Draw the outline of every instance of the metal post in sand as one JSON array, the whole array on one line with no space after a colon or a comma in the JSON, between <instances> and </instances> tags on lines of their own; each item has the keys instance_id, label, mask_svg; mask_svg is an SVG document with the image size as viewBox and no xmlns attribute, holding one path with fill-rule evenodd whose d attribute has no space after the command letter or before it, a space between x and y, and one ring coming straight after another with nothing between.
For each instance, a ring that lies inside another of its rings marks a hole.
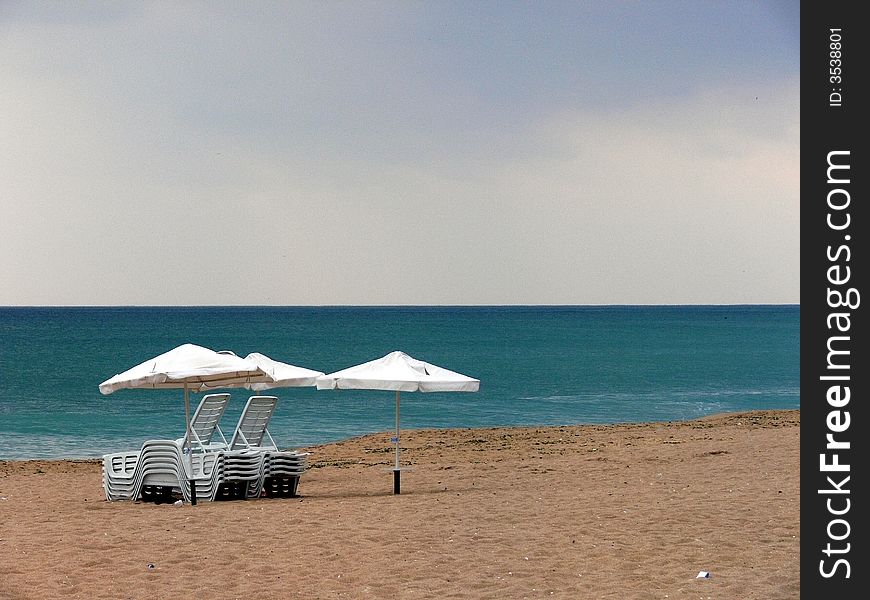
<instances>
[{"instance_id":1,"label":"metal post in sand","mask_svg":"<svg viewBox=\"0 0 870 600\"><path fill-rule=\"evenodd\" d=\"M396 434L395 438L396 448L395 458L394 479L394 494L396 495L400 494L400 443L399 439L400 431L400 391L396 390Z\"/></svg>"},{"instance_id":2,"label":"metal post in sand","mask_svg":"<svg viewBox=\"0 0 870 600\"><path fill-rule=\"evenodd\" d=\"M182 452L186 451L190 476L189 485L190 485L191 501L192 506L196 506L196 485L194 480L191 443L190 411L189 400L189 392L187 383L184 383L184 390L185 415L186 423L186 434L185 438L186 442L185 447L182 448Z\"/></svg>"}]
</instances>

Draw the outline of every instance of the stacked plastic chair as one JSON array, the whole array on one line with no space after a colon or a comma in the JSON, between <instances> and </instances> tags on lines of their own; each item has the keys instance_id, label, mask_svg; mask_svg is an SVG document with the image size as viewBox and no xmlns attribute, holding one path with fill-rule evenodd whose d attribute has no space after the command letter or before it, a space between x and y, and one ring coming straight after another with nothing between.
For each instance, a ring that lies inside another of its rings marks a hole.
<instances>
[{"instance_id":1,"label":"stacked plastic chair","mask_svg":"<svg viewBox=\"0 0 870 600\"><path fill-rule=\"evenodd\" d=\"M307 454L294 451L279 451L267 427L277 403L275 396L250 396L244 408L231 440L228 444L218 426L230 394L212 394L203 398L192 419L190 440L147 440L138 452L126 452L103 455L103 486L107 500L138 500L158 502L170 501L179 496L189 503L193 500L189 483L194 482L196 501L296 496L300 477L307 469Z\"/></svg>"},{"instance_id":2,"label":"stacked plastic chair","mask_svg":"<svg viewBox=\"0 0 870 600\"><path fill-rule=\"evenodd\" d=\"M134 489L136 481L136 470L139 460L140 452L125 452L105 455L103 459L102 470L104 494L107 500L111 501L132 499Z\"/></svg>"},{"instance_id":3,"label":"stacked plastic chair","mask_svg":"<svg viewBox=\"0 0 870 600\"><path fill-rule=\"evenodd\" d=\"M256 498L260 496L262 485L263 453L248 450L221 452L220 470L218 476L218 485L214 499L218 500L227 499L241 499Z\"/></svg>"},{"instance_id":4,"label":"stacked plastic chair","mask_svg":"<svg viewBox=\"0 0 870 600\"><path fill-rule=\"evenodd\" d=\"M255 450L272 449L277 450L274 440L268 430L268 426L277 404L277 397L259 395L249 397L243 410L228 446L230 450Z\"/></svg>"},{"instance_id":5,"label":"stacked plastic chair","mask_svg":"<svg viewBox=\"0 0 870 600\"><path fill-rule=\"evenodd\" d=\"M136 470L132 499L158 502L171 500L174 494L186 487L184 484L187 479L184 468L184 459L181 449L174 440L148 440L142 446Z\"/></svg>"},{"instance_id":6,"label":"stacked plastic chair","mask_svg":"<svg viewBox=\"0 0 870 600\"><path fill-rule=\"evenodd\" d=\"M277 403L277 398L273 396L251 396L248 400L229 444L231 450L246 450L259 452L262 457L262 467L258 495L270 497L296 497L299 479L307 468L307 454L291 451L279 451L268 429L268 425Z\"/></svg>"},{"instance_id":7,"label":"stacked plastic chair","mask_svg":"<svg viewBox=\"0 0 870 600\"><path fill-rule=\"evenodd\" d=\"M181 493L185 502L191 503L192 499L190 484L192 479L195 483L196 498L197 502L214 500L218 489L222 458L222 451L208 452L191 453L189 457L184 457L183 468L183 478L181 482Z\"/></svg>"},{"instance_id":8,"label":"stacked plastic chair","mask_svg":"<svg viewBox=\"0 0 870 600\"><path fill-rule=\"evenodd\" d=\"M302 453L294 451L265 451L263 461L262 495L266 497L296 497L300 476L307 470L307 461L308 453Z\"/></svg>"},{"instance_id":9,"label":"stacked plastic chair","mask_svg":"<svg viewBox=\"0 0 870 600\"><path fill-rule=\"evenodd\" d=\"M167 499L170 492L166 490L167 486L148 483L143 484L137 477L141 477L141 473L136 469L141 469L140 458L143 450L147 447L149 451L150 481L158 479L155 471L158 460L158 447L163 448L164 457L169 450L162 445L166 440L152 440L145 443L140 451L123 452L104 455L102 468L104 493L108 501L138 499L138 494L143 494L144 498L159 501ZM202 453L217 449L226 449L227 442L220 429L219 424L229 400L229 393L204 395L191 419L191 435L189 444L186 436L172 442L180 449L190 446L194 452ZM174 468L168 463L159 467L165 471ZM160 495L152 496L154 487L159 488ZM180 471L177 475L179 482L186 478ZM170 479L169 473L164 473L164 479ZM220 441L213 441L216 434L220 437ZM177 482L174 487L183 487Z\"/></svg>"},{"instance_id":10,"label":"stacked plastic chair","mask_svg":"<svg viewBox=\"0 0 870 600\"><path fill-rule=\"evenodd\" d=\"M219 394L209 394L203 397L191 419L189 443L187 436L176 440L182 448L188 447L195 452L203 452L228 448L228 443L221 430L219 425L229 401L230 394L226 393ZM216 433L220 440L214 437Z\"/></svg>"}]
</instances>

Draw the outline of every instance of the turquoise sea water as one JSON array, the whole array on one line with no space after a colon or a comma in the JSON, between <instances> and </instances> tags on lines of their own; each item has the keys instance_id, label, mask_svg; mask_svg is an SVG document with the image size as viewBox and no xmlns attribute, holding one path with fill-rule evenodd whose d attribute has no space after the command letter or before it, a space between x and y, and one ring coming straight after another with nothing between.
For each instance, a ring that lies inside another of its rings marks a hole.
<instances>
[{"instance_id":1,"label":"turquoise sea water","mask_svg":"<svg viewBox=\"0 0 870 600\"><path fill-rule=\"evenodd\" d=\"M799 306L427 307L139 307L105 308L0 308L0 459L95 457L107 452L138 448L145 439L181 437L184 427L182 390L122 390L103 397L97 386L112 375L189 341L217 350L228 349L242 356L256 351L291 364L328 372L378 358L393 350L481 379L479 393L402 394L402 429L659 421L694 418L708 414L756 409L799 408ZM305 446L394 428L394 393L375 391L318 391L312 388L286 388L272 391L280 399L270 430L280 447ZM225 433L232 431L249 391L235 388L222 425Z\"/></svg>"}]
</instances>

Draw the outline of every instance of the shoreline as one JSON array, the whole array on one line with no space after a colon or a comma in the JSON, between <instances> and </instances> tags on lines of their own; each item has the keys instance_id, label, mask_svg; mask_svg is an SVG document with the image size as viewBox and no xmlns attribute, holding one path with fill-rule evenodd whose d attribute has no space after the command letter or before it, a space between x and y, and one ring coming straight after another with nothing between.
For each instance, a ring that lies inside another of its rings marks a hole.
<instances>
[{"instance_id":1,"label":"shoreline","mask_svg":"<svg viewBox=\"0 0 870 600\"><path fill-rule=\"evenodd\" d=\"M402 495L392 495L393 446L387 431L301 449L311 452L309 469L300 480L298 498L201 503L194 507L106 501L102 495L99 459L0 461L0 550L10 566L0 576L0 600L68 598L147 598L206 594L213 598L261 597L346 598L695 598L699 597L792 598L799 596L800 518L799 409L724 413L686 421L562 426L402 430ZM699 571L709 571L710 579L695 579Z\"/></svg>"},{"instance_id":2,"label":"shoreline","mask_svg":"<svg viewBox=\"0 0 870 600\"><path fill-rule=\"evenodd\" d=\"M677 419L658 421L623 421L607 423L551 424L525 425L501 425L480 427L408 428L403 427L401 431L403 441L410 435L429 432L496 431L529 430L544 431L550 429L560 429L628 427L662 425L671 425L712 419L727 418L732 416L773 413L800 413L800 409L786 408L782 409L756 409L716 413L689 419ZM284 450L311 451L315 449L326 449L332 446L339 446L359 440L375 439L386 437L388 441L395 435L394 430L384 430L377 432L367 433L316 444L294 447L280 448ZM94 463L99 464L103 461L101 456L81 457L21 458L0 458L0 465L7 463ZM404 444L400 450L404 456L405 448ZM394 443L389 443L391 450L395 448Z\"/></svg>"}]
</instances>

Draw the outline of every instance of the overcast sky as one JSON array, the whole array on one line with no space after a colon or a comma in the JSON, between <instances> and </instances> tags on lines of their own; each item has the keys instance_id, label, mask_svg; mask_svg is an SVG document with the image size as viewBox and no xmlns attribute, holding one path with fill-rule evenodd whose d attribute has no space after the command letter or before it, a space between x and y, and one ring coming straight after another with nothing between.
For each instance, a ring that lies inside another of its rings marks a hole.
<instances>
[{"instance_id":1,"label":"overcast sky","mask_svg":"<svg viewBox=\"0 0 870 600\"><path fill-rule=\"evenodd\" d=\"M799 303L799 4L791 1L514 2L510 1L24 2L1 0L0 22L0 305L178 305Z\"/></svg>"}]
</instances>

